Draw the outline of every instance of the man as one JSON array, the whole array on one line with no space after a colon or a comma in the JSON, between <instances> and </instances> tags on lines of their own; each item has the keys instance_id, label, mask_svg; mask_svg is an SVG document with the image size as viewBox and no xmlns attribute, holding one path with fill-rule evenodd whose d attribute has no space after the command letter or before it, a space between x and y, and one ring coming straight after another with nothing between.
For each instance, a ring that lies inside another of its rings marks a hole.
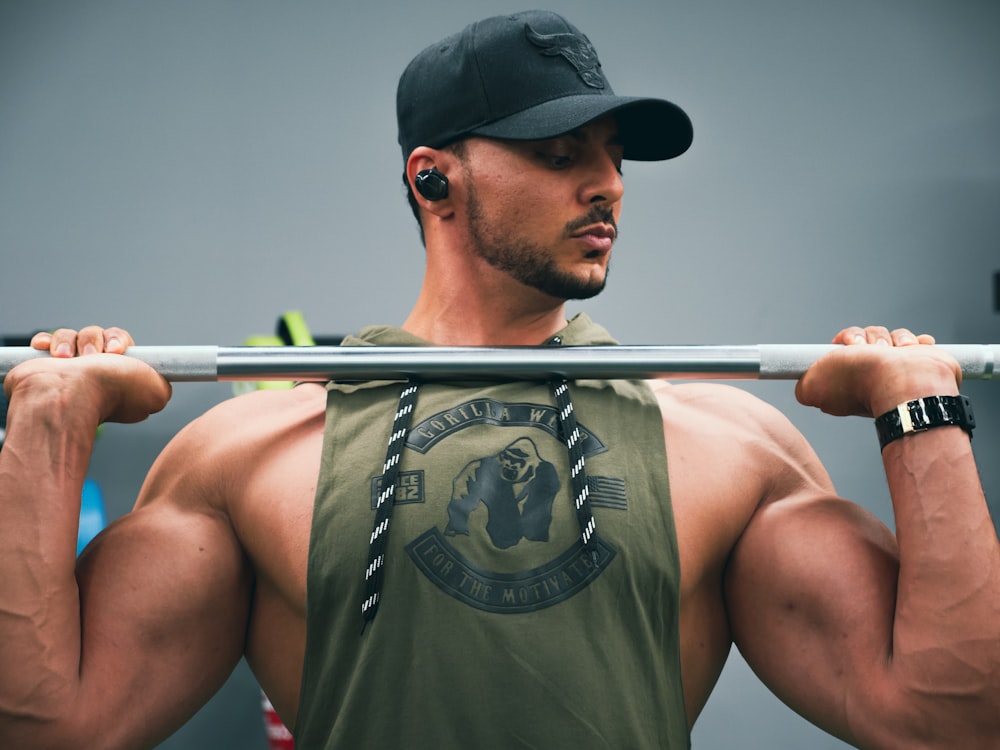
<instances>
[{"instance_id":1,"label":"man","mask_svg":"<svg viewBox=\"0 0 1000 750\"><path fill-rule=\"evenodd\" d=\"M142 363L116 355L133 342L124 330L91 327L35 339L55 356L16 367L5 383L10 403L7 443L0 455L0 745L22 747L148 747L167 736L209 698L244 655L301 747L683 747L735 641L758 674L783 701L826 730L860 747L994 747L1000 728L1000 551L978 480L956 364L925 337L876 327L843 329L833 341L848 345L818 362L796 386L799 400L833 414L879 416L898 539L862 509L839 498L809 445L778 412L739 390L720 385L655 383L303 384L291 391L261 391L226 402L185 428L156 460L132 513L111 525L73 567L76 507L97 423L139 420L165 406L170 387ZM591 296L604 287L623 197L622 159L671 159L692 140L687 116L668 101L615 97L585 36L557 15L531 12L485 20L423 51L401 77L398 104L406 183L425 238L428 268L416 304L401 329L371 328L348 344L612 344L607 334L583 317L565 322L564 300ZM917 400L934 413L930 430L906 431L898 405ZM536 469L502 488L504 450L529 445L518 459ZM501 536L486 526L500 489L509 519Z\"/></svg>"}]
</instances>

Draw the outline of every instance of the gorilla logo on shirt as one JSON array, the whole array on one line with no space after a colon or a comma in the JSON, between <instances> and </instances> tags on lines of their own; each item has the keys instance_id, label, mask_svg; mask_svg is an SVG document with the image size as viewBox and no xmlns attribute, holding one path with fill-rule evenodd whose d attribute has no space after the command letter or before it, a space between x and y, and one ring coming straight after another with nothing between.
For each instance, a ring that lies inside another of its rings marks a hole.
<instances>
[{"instance_id":1,"label":"gorilla logo on shirt","mask_svg":"<svg viewBox=\"0 0 1000 750\"><path fill-rule=\"evenodd\" d=\"M488 515L486 530L494 546L503 550L517 544L523 539L548 542L553 500L561 487L555 466L541 458L533 441L528 438L520 438L507 446L500 453L473 461L466 465L453 481L453 492L448 507L448 524L445 530L445 535L468 534L469 515L482 503L486 507Z\"/></svg>"}]
</instances>

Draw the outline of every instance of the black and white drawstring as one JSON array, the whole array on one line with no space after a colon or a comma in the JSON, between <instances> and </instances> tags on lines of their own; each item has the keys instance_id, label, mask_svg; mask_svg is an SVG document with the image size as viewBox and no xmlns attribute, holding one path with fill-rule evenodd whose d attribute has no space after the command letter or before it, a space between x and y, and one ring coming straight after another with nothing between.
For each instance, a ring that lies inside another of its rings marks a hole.
<instances>
[{"instance_id":1,"label":"black and white drawstring","mask_svg":"<svg viewBox=\"0 0 1000 750\"><path fill-rule=\"evenodd\" d=\"M377 499L374 524L370 539L362 607L362 632L376 616L380 600L386 548L402 455L417 395L418 385L410 381L401 393L388 444L380 491ZM597 565L599 554L596 541L596 524L591 507L581 435L575 415L567 381L564 379L550 382L556 403L560 433L569 454L571 486L574 497L574 507L581 530L581 539L584 551Z\"/></svg>"},{"instance_id":2,"label":"black and white drawstring","mask_svg":"<svg viewBox=\"0 0 1000 750\"><path fill-rule=\"evenodd\" d=\"M574 507L581 530L581 539L584 550L596 566L599 556L595 537L596 527L589 496L589 488L585 468L585 460L582 444L582 439L576 418L567 380L551 382L559 418L560 432L568 451L570 466L571 486L574 498Z\"/></svg>"},{"instance_id":3,"label":"black and white drawstring","mask_svg":"<svg viewBox=\"0 0 1000 750\"><path fill-rule=\"evenodd\" d=\"M385 554L402 454L415 404L418 386L415 382L410 382L402 390L393 423L383 470L381 487L376 504L374 524L370 539L362 608L362 631L375 617L379 603L385 558Z\"/></svg>"}]
</instances>

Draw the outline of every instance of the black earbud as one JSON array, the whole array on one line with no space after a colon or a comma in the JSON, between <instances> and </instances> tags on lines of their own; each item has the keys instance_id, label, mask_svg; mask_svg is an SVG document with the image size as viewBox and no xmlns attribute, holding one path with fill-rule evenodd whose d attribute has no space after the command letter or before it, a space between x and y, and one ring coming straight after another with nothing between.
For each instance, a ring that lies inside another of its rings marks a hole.
<instances>
[{"instance_id":1,"label":"black earbud","mask_svg":"<svg viewBox=\"0 0 1000 750\"><path fill-rule=\"evenodd\" d=\"M449 188L448 182L448 178L435 167L419 171L415 178L415 188L426 199L432 201L438 201L447 197Z\"/></svg>"}]
</instances>

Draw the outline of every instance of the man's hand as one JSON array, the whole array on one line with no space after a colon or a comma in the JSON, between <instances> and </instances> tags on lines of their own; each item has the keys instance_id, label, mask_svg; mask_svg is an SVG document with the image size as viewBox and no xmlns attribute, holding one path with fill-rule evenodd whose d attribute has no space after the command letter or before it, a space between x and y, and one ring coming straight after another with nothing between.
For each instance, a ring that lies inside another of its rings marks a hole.
<instances>
[{"instance_id":1,"label":"man's hand","mask_svg":"<svg viewBox=\"0 0 1000 750\"><path fill-rule=\"evenodd\" d=\"M832 343L848 345L863 344L877 344L900 347L919 344L932 345L936 343L935 338L928 334L915 335L907 329L896 329L890 332L887 328L880 326L869 326L865 328L853 326L841 330L834 338Z\"/></svg>"},{"instance_id":2,"label":"man's hand","mask_svg":"<svg viewBox=\"0 0 1000 750\"><path fill-rule=\"evenodd\" d=\"M37 396L56 409L60 401L81 414L91 411L98 422L137 422L162 409L169 400L172 391L170 384L148 365L136 359L110 355L122 355L134 342L132 337L124 328L89 326L80 330L60 329L52 333L39 333L32 338L31 347L49 351L52 357L27 360L10 371L4 380L4 388L11 403L17 398L25 398L30 394Z\"/></svg>"},{"instance_id":3,"label":"man's hand","mask_svg":"<svg viewBox=\"0 0 1000 750\"><path fill-rule=\"evenodd\" d=\"M51 333L44 332L36 334L31 341L31 347L40 350L48 350L52 356L63 358L101 353L123 354L129 346L135 344L132 337L126 330L116 327L104 328L97 326L88 326L79 331L64 328Z\"/></svg>"},{"instance_id":4,"label":"man's hand","mask_svg":"<svg viewBox=\"0 0 1000 750\"><path fill-rule=\"evenodd\" d=\"M908 400L935 395L956 395L961 381L961 367L952 356L934 347L935 337L925 334L916 335L907 329L889 330L881 326L853 327L842 329L831 342L845 346L821 358L805 374L796 385L796 396L802 404L816 407L834 416L858 416L875 417Z\"/></svg>"}]
</instances>

